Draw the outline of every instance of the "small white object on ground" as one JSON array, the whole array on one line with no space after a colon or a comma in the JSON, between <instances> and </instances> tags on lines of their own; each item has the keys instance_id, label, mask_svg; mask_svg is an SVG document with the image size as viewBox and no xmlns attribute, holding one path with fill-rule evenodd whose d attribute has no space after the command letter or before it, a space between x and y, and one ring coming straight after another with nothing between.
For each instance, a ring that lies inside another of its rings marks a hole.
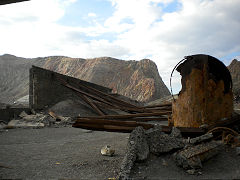
<instances>
[{"instance_id":1,"label":"small white object on ground","mask_svg":"<svg viewBox=\"0 0 240 180\"><path fill-rule=\"evenodd\" d=\"M114 150L110 145L107 145L101 148L101 154L105 156L113 156L115 152L115 148Z\"/></svg>"}]
</instances>

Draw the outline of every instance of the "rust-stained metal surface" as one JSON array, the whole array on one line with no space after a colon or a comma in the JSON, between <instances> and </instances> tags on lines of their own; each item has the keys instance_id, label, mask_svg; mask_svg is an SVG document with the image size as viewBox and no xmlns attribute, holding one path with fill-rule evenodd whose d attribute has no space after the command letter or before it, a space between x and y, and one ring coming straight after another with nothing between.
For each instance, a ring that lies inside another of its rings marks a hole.
<instances>
[{"instance_id":1,"label":"rust-stained metal surface","mask_svg":"<svg viewBox=\"0 0 240 180\"><path fill-rule=\"evenodd\" d=\"M178 99L173 102L172 124L177 127L199 127L204 124L209 125L213 125L218 123L221 119L226 118L231 118L233 111L233 100L232 85L232 81L230 73L226 67L222 62L211 56L205 55L194 55L190 56L187 56L185 61L178 66L176 70L181 74L182 78L181 82L182 86Z\"/></svg>"}]
</instances>

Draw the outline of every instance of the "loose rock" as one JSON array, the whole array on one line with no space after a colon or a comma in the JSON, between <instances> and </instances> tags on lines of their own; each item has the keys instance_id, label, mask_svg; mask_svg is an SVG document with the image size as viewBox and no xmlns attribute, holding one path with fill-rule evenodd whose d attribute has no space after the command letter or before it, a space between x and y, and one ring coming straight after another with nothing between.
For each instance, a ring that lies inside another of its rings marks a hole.
<instances>
[{"instance_id":1,"label":"loose rock","mask_svg":"<svg viewBox=\"0 0 240 180\"><path fill-rule=\"evenodd\" d=\"M43 128L45 125L43 123L37 122L29 122L18 120L11 120L6 127L7 128Z\"/></svg>"},{"instance_id":2,"label":"loose rock","mask_svg":"<svg viewBox=\"0 0 240 180\"><path fill-rule=\"evenodd\" d=\"M212 138L213 138L213 134L211 133L207 133L203 135L195 138L190 139L189 142L191 144L196 144L201 142L206 141Z\"/></svg>"},{"instance_id":3,"label":"loose rock","mask_svg":"<svg viewBox=\"0 0 240 180\"><path fill-rule=\"evenodd\" d=\"M139 126L140 127L135 128L130 135L127 147L127 152L123 160L121 165L120 170L118 177L118 179L124 180L129 178L130 173L135 161L141 161L146 160L149 154L149 147L147 141L147 137L143 128Z\"/></svg>"},{"instance_id":4,"label":"loose rock","mask_svg":"<svg viewBox=\"0 0 240 180\"><path fill-rule=\"evenodd\" d=\"M203 162L218 154L219 151L222 146L222 143L215 141L210 141L212 142L208 142L200 144L193 146L189 146L179 152L178 152L174 154L174 158L177 164L185 169L195 169L202 168L202 162Z\"/></svg>"},{"instance_id":5,"label":"loose rock","mask_svg":"<svg viewBox=\"0 0 240 180\"><path fill-rule=\"evenodd\" d=\"M115 152L115 148L114 150L110 145L108 145L104 146L101 150L101 154L105 156L113 156Z\"/></svg>"},{"instance_id":6,"label":"loose rock","mask_svg":"<svg viewBox=\"0 0 240 180\"><path fill-rule=\"evenodd\" d=\"M236 151L237 155L240 155L240 147L236 147Z\"/></svg>"},{"instance_id":7,"label":"loose rock","mask_svg":"<svg viewBox=\"0 0 240 180\"><path fill-rule=\"evenodd\" d=\"M171 135L168 135L162 132L161 129L156 129L148 133L148 141L150 149L150 152L157 155L175 150L177 150L183 148L185 144L183 142L182 138L179 137L181 137L181 134L177 128L174 128ZM179 138L177 138L178 136Z\"/></svg>"}]
</instances>

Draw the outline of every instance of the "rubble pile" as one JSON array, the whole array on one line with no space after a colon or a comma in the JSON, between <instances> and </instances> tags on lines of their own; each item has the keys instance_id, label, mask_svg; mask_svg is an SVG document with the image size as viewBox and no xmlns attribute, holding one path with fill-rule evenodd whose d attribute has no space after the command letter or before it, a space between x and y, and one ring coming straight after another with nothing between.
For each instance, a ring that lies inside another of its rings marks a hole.
<instances>
[{"instance_id":1,"label":"rubble pile","mask_svg":"<svg viewBox=\"0 0 240 180\"><path fill-rule=\"evenodd\" d=\"M35 112L32 114L27 114L24 110L19 116L18 118L12 120L6 124L1 127L4 129L25 128L38 128L51 127L70 126L72 125L72 119L71 117L67 117L59 116L57 118L52 116L50 111L49 114L48 114L41 112L37 113Z\"/></svg>"},{"instance_id":2,"label":"rubble pile","mask_svg":"<svg viewBox=\"0 0 240 180\"><path fill-rule=\"evenodd\" d=\"M162 126L156 126L148 130L144 130L144 128L139 126L140 127L135 128L130 135L127 147L127 151L121 165L119 174L117 179L129 179L131 176L133 167L135 166L135 163L143 163L147 161L149 156L155 156L159 157L167 155L171 155L175 162L176 166L180 167L189 174L193 174L200 175L204 164L203 163L217 155L225 146L230 145L216 137L216 135L211 132L193 138L187 137L182 135L181 131L177 128L173 127L170 134L165 133L161 127ZM236 156L239 155L239 139L240 137L238 133L236 137L238 140L238 144L231 144L236 150Z\"/></svg>"}]
</instances>

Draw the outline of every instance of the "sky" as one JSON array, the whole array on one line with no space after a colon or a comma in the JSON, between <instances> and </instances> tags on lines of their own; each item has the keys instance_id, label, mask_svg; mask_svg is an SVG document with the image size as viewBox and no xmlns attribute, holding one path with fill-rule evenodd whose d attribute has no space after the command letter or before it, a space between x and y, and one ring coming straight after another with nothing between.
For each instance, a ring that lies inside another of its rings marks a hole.
<instances>
[{"instance_id":1,"label":"sky","mask_svg":"<svg viewBox=\"0 0 240 180\"><path fill-rule=\"evenodd\" d=\"M198 54L209 54L221 60L228 66L233 58L240 60L240 18L239 14L240 0L32 0L26 2L4 5L0 6L0 55L5 54L10 54L22 57L29 58L52 56L58 55L71 57L86 58L103 57L108 56L125 60L139 60L147 58L153 60L156 64L161 77L169 89L169 80L171 72L175 65L187 55ZM173 88L173 92L177 92L181 89L179 75L175 72L172 80Z\"/></svg>"}]
</instances>

